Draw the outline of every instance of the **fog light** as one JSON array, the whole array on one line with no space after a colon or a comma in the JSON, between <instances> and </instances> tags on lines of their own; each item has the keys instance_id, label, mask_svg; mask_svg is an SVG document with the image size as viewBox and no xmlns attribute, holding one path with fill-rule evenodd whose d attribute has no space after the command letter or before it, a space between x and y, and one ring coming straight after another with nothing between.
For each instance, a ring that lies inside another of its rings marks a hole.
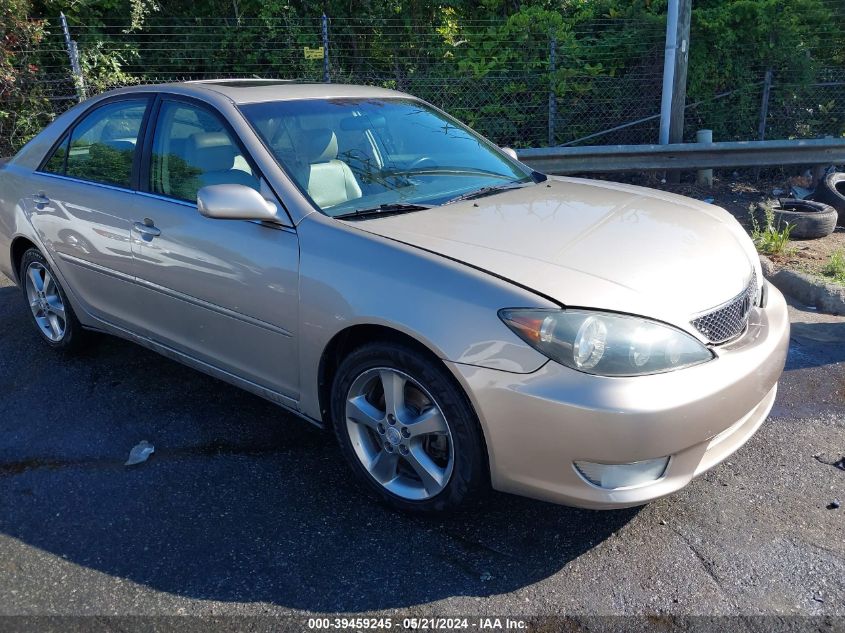
<instances>
[{"instance_id":1,"label":"fog light","mask_svg":"<svg viewBox=\"0 0 845 633\"><path fill-rule=\"evenodd\" d=\"M630 487L649 483L658 480L663 476L669 461L668 457L623 464L603 464L577 460L574 464L578 472L591 483L602 488L611 489Z\"/></svg>"}]
</instances>

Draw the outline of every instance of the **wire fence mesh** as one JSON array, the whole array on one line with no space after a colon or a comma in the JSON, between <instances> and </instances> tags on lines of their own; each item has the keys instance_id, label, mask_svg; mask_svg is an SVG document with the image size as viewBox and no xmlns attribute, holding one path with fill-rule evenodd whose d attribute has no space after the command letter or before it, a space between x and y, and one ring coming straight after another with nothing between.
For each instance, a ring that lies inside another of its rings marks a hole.
<instances>
[{"instance_id":1,"label":"wire fence mesh","mask_svg":"<svg viewBox=\"0 0 845 633\"><path fill-rule=\"evenodd\" d=\"M640 19L596 18L573 25L483 20L455 21L447 11L439 23L422 23L401 19L320 18L177 19L152 16L138 30L125 23L70 24L70 35L77 42L84 79L89 95L121 85L228 77L263 77L378 85L409 92L443 108L498 143L516 147L582 144L636 144L657 142L664 57L665 17L653 15ZM715 140L748 140L760 138L802 138L845 134L845 42L834 21L824 25L825 32L807 41L777 43L792 48L772 61L770 56L750 55L746 63L714 71L713 33L693 23L684 138L693 141L696 129L713 128ZM38 65L32 77L50 113L58 113L77 102L77 92L62 31L56 19L37 50ZM826 6L830 15L845 19L845 6L832 0ZM797 72L789 60L805 59ZM759 123L766 109L765 126Z\"/></svg>"}]
</instances>

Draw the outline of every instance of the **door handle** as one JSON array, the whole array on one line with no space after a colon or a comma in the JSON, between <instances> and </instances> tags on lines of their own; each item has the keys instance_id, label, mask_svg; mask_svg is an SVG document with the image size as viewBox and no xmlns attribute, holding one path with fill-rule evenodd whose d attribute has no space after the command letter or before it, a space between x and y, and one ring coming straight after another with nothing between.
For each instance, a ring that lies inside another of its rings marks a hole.
<instances>
[{"instance_id":1,"label":"door handle","mask_svg":"<svg viewBox=\"0 0 845 633\"><path fill-rule=\"evenodd\" d=\"M161 235L161 230L154 226L151 220L147 219L143 222L135 222L133 225L133 229L137 232L141 234L142 238L148 241Z\"/></svg>"}]
</instances>

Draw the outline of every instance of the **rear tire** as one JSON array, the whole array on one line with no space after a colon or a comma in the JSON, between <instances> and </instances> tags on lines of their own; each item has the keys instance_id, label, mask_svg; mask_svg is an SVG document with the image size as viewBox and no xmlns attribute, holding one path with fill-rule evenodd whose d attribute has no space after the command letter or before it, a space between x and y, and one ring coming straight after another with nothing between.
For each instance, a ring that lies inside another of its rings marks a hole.
<instances>
[{"instance_id":1,"label":"rear tire","mask_svg":"<svg viewBox=\"0 0 845 633\"><path fill-rule=\"evenodd\" d=\"M355 350L342 361L335 375L331 393L331 414L334 431L345 459L359 480L383 502L396 509L420 513L442 512L454 509L482 490L487 482L486 453L478 420L465 395L439 362L405 345L394 343L369 343Z\"/></svg>"},{"instance_id":2,"label":"rear tire","mask_svg":"<svg viewBox=\"0 0 845 633\"><path fill-rule=\"evenodd\" d=\"M37 249L32 248L26 251L22 257L19 274L23 296L29 312L31 321L42 340L52 348L67 351L77 350L84 337L84 331L74 313L63 288L46 259Z\"/></svg>"}]
</instances>

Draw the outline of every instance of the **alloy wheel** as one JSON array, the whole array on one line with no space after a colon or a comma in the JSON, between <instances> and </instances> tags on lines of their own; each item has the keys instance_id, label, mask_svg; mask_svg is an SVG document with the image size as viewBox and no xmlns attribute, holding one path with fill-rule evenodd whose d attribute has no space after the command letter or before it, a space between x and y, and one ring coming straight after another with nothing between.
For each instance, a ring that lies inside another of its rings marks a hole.
<instances>
[{"instance_id":1,"label":"alloy wheel","mask_svg":"<svg viewBox=\"0 0 845 633\"><path fill-rule=\"evenodd\" d=\"M63 302L59 288L50 271L42 264L38 262L31 262L27 268L25 274L25 286L27 298L36 323L45 337L54 342L59 342L64 338L67 326L65 306Z\"/></svg>"},{"instance_id":2,"label":"alloy wheel","mask_svg":"<svg viewBox=\"0 0 845 633\"><path fill-rule=\"evenodd\" d=\"M380 367L362 372L350 386L346 401L346 426L355 454L371 477L391 493L408 500L424 500L435 496L446 487L452 474L455 458L451 431L444 413L429 392L418 382L407 374L392 368Z\"/></svg>"}]
</instances>

